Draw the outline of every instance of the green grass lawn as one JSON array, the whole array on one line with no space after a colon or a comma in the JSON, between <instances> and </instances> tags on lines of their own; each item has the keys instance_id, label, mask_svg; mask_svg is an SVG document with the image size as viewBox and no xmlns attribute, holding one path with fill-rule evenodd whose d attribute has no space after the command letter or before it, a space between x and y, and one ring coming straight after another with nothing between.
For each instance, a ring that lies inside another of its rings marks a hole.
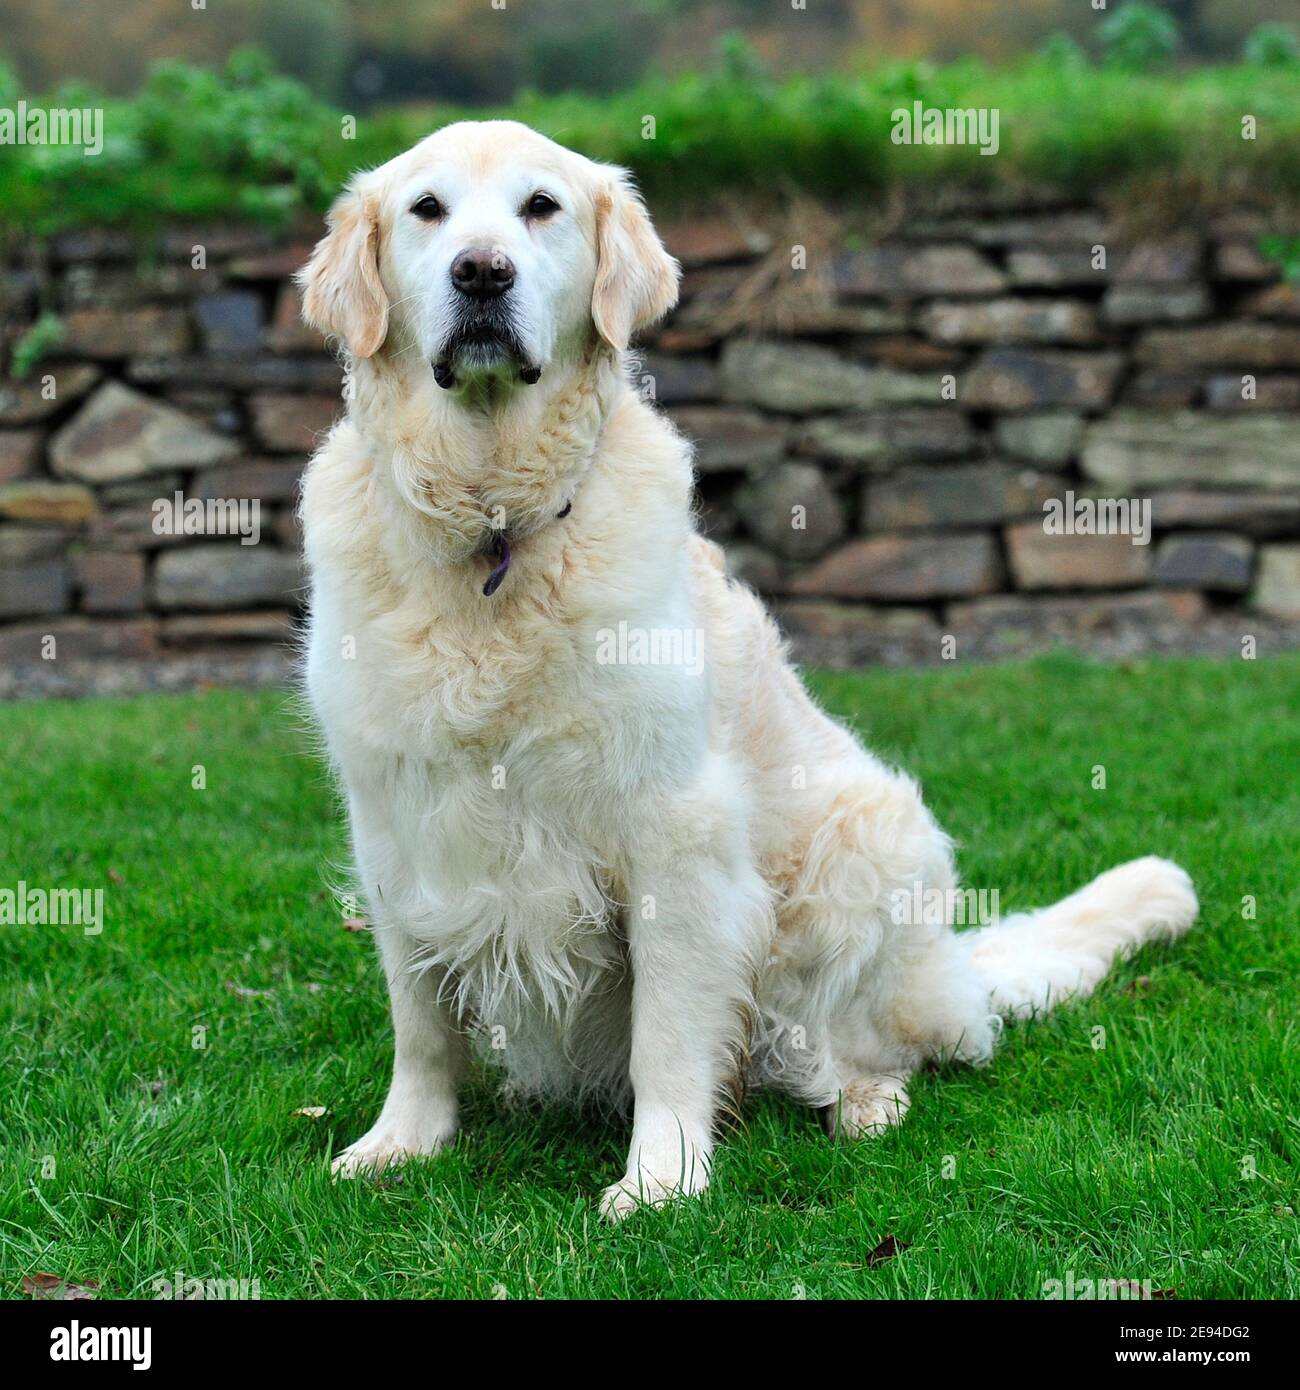
<instances>
[{"instance_id":1,"label":"green grass lawn","mask_svg":"<svg viewBox=\"0 0 1300 1390\"><path fill-rule=\"evenodd\" d=\"M712 1190L701 1200L608 1227L596 1217L595 1196L623 1170L625 1124L552 1110L506 1116L484 1071L471 1078L462 1140L441 1156L384 1182L329 1183L328 1156L370 1125L384 1097L391 1052L385 1000L368 938L345 931L326 887L346 841L328 780L284 695L235 693L0 707L0 884L105 887L105 930L91 938L70 927L0 926L0 1293L12 1298L35 1270L100 1282L104 1296L151 1296L156 1277L259 1278L263 1297L1038 1297L1045 1278L1144 1278L1180 1297L1300 1295L1297 874L1300 656L1253 661L1166 661L1107 668L1061 657L1021 666L823 676L814 681L826 704L920 776L972 885L999 888L1004 912L1057 898L1105 866L1151 850L1179 859L1201 891L1202 919L1189 937L1123 964L1091 1000L1010 1031L993 1067L919 1076L907 1122L882 1140L832 1145L808 1113L770 1097L750 1102L744 1124L719 1151ZM867 1257L888 1234L909 1247L880 1264ZM1105 765L1107 789L1092 789L1094 765ZM206 768L206 790L191 789L196 764Z\"/></svg>"}]
</instances>

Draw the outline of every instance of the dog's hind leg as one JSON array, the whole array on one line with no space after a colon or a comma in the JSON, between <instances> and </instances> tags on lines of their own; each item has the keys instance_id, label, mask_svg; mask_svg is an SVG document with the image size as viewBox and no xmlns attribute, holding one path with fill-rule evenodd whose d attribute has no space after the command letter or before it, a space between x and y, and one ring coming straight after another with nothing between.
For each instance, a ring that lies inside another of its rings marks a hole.
<instances>
[{"instance_id":1,"label":"dog's hind leg","mask_svg":"<svg viewBox=\"0 0 1300 1390\"><path fill-rule=\"evenodd\" d=\"M790 857L799 869L786 883L778 921L778 957L763 1000L768 1016L784 1023L786 1035L797 1028L804 1050L786 1045L768 1065L771 1082L817 1109L829 1132L850 1137L876 1136L901 1120L908 1107L907 1079L925 1063L944 1056L978 1062L991 1054L997 1021L991 1017L986 990L971 969L967 951L952 932L945 906L957 881L949 840L936 825L912 780L866 763L860 776L831 795L812 835Z\"/></svg>"}]
</instances>

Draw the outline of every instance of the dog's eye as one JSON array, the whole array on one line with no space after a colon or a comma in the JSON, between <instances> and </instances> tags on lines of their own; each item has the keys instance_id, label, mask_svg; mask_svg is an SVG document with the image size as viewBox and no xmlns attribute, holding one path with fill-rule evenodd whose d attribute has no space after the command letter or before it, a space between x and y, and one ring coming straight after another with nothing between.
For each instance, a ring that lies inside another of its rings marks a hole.
<instances>
[{"instance_id":1,"label":"dog's eye","mask_svg":"<svg viewBox=\"0 0 1300 1390\"><path fill-rule=\"evenodd\" d=\"M548 194L540 191L533 194L525 204L523 210L525 216L536 219L546 219L559 210L559 203Z\"/></svg>"},{"instance_id":2,"label":"dog's eye","mask_svg":"<svg viewBox=\"0 0 1300 1390\"><path fill-rule=\"evenodd\" d=\"M432 222L444 216L444 210L440 202L434 196L426 194L419 198L411 207L411 212L422 220Z\"/></svg>"}]
</instances>

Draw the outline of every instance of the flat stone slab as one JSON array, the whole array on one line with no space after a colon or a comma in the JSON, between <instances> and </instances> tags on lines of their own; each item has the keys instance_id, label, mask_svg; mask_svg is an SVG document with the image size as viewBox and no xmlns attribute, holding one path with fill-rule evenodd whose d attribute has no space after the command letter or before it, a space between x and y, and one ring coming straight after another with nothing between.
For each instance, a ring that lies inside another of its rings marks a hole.
<instances>
[{"instance_id":1,"label":"flat stone slab","mask_svg":"<svg viewBox=\"0 0 1300 1390\"><path fill-rule=\"evenodd\" d=\"M53 472L95 484L133 478L168 469L209 466L233 456L239 449L238 443L199 424L179 410L116 382L105 383L85 404L71 421L55 434L49 450Z\"/></svg>"}]
</instances>

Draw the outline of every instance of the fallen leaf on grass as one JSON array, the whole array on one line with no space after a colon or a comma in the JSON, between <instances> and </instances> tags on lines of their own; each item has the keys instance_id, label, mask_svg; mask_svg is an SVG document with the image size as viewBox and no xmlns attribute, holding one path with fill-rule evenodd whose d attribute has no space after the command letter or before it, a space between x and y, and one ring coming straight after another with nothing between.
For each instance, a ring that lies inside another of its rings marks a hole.
<instances>
[{"instance_id":1,"label":"fallen leaf on grass","mask_svg":"<svg viewBox=\"0 0 1300 1390\"><path fill-rule=\"evenodd\" d=\"M327 1107L319 1106L308 1106L295 1109L292 1113L293 1116L310 1118L315 1119L323 1117L329 1113Z\"/></svg>"},{"instance_id":2,"label":"fallen leaf on grass","mask_svg":"<svg viewBox=\"0 0 1300 1390\"><path fill-rule=\"evenodd\" d=\"M877 1247L867 1255L865 1262L869 1268L886 1262L910 1247L910 1243L899 1240L893 1234L887 1234Z\"/></svg>"},{"instance_id":3,"label":"fallen leaf on grass","mask_svg":"<svg viewBox=\"0 0 1300 1390\"><path fill-rule=\"evenodd\" d=\"M1135 995L1146 992L1151 988L1151 977L1143 975L1123 986L1121 993Z\"/></svg>"},{"instance_id":4,"label":"fallen leaf on grass","mask_svg":"<svg viewBox=\"0 0 1300 1390\"><path fill-rule=\"evenodd\" d=\"M108 877L111 882L116 885L122 885L125 881L123 875L115 868L108 869Z\"/></svg>"},{"instance_id":5,"label":"fallen leaf on grass","mask_svg":"<svg viewBox=\"0 0 1300 1390\"><path fill-rule=\"evenodd\" d=\"M1152 1290L1148 1293L1143 1284L1132 1280L1113 1280L1115 1294L1121 1297L1143 1300L1165 1300L1177 1298L1175 1289Z\"/></svg>"},{"instance_id":6,"label":"fallen leaf on grass","mask_svg":"<svg viewBox=\"0 0 1300 1390\"><path fill-rule=\"evenodd\" d=\"M24 1294L36 1300L70 1301L80 1301L96 1299L99 1285L97 1281L89 1280L84 1283L77 1283L57 1275L43 1272L23 1277L22 1285Z\"/></svg>"}]
</instances>

